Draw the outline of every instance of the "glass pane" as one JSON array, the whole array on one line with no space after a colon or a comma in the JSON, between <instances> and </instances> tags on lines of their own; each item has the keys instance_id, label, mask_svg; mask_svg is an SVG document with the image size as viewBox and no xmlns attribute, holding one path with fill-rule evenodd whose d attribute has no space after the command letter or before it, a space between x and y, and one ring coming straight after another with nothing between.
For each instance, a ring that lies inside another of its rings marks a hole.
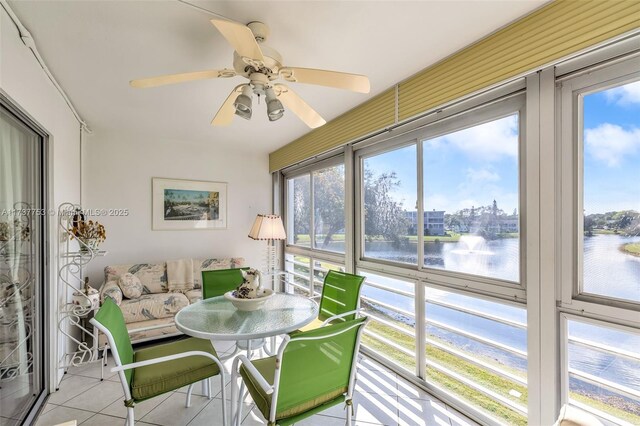
<instances>
[{"instance_id":1,"label":"glass pane","mask_svg":"<svg viewBox=\"0 0 640 426\"><path fill-rule=\"evenodd\" d=\"M637 181L640 168L640 81L583 96L584 146L584 219L582 291L640 303L640 186Z\"/></svg>"},{"instance_id":2,"label":"glass pane","mask_svg":"<svg viewBox=\"0 0 640 426\"><path fill-rule=\"evenodd\" d=\"M510 116L435 138L423 141L424 173L424 233L425 237L424 264L428 267L519 282L519 179L518 169L519 137L518 114ZM412 228L417 226L416 213L412 212Z\"/></svg>"},{"instance_id":3,"label":"glass pane","mask_svg":"<svg viewBox=\"0 0 640 426\"><path fill-rule=\"evenodd\" d=\"M344 209L345 198L344 169L344 165L338 165L313 172L314 210L314 218L315 248L325 250L344 253L345 222Z\"/></svg>"},{"instance_id":4,"label":"glass pane","mask_svg":"<svg viewBox=\"0 0 640 426\"><path fill-rule=\"evenodd\" d=\"M288 197L286 205L287 209L287 227L288 243L310 248L311 205L310 184L310 175L303 175L287 181L288 189Z\"/></svg>"},{"instance_id":5,"label":"glass pane","mask_svg":"<svg viewBox=\"0 0 640 426\"><path fill-rule=\"evenodd\" d=\"M307 257L291 254L285 254L285 270L288 272L287 277L287 282L285 286L285 292L309 296L311 295L310 284L310 269L311 259Z\"/></svg>"},{"instance_id":6,"label":"glass pane","mask_svg":"<svg viewBox=\"0 0 640 426\"><path fill-rule=\"evenodd\" d=\"M568 320L568 371L569 401L573 404L592 412L618 424L640 424L640 356L638 352L640 345L640 335L607 327L576 321Z\"/></svg>"},{"instance_id":7,"label":"glass pane","mask_svg":"<svg viewBox=\"0 0 640 426\"><path fill-rule=\"evenodd\" d=\"M416 146L412 145L364 159L363 181L364 185L363 197L364 201L364 253L366 257L413 264L417 264L417 239L415 228L411 229L411 214L415 209L417 198L417 183Z\"/></svg>"},{"instance_id":8,"label":"glass pane","mask_svg":"<svg viewBox=\"0 0 640 426\"><path fill-rule=\"evenodd\" d=\"M361 308L370 316L371 320L365 329L362 341L365 346L393 362L413 372L416 364L415 312L414 307L414 283L385 277L367 272L359 271L360 275L367 276L361 292Z\"/></svg>"},{"instance_id":9,"label":"glass pane","mask_svg":"<svg viewBox=\"0 0 640 426\"><path fill-rule=\"evenodd\" d=\"M43 247L42 225L44 216L38 212L42 211L41 196L42 185L41 138L10 115L0 109L0 352L0 425L22 424L36 400L44 390L43 374L44 358L38 333L42 333L42 279L40 267L40 257Z\"/></svg>"},{"instance_id":10,"label":"glass pane","mask_svg":"<svg viewBox=\"0 0 640 426\"><path fill-rule=\"evenodd\" d=\"M526 309L426 287L425 307L427 321L426 337L427 378L502 423L521 425L526 425L527 389L527 348Z\"/></svg>"}]
</instances>

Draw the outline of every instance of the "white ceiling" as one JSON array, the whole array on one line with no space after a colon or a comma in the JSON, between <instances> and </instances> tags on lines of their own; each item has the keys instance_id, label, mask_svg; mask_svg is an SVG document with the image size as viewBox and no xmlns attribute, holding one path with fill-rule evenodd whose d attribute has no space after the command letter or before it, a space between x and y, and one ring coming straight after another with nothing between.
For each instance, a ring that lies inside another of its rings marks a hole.
<instances>
[{"instance_id":1,"label":"white ceiling","mask_svg":"<svg viewBox=\"0 0 640 426\"><path fill-rule=\"evenodd\" d=\"M95 132L118 131L146 137L213 142L268 153L306 133L309 129L291 113L274 123L268 122L263 106L254 112L251 122L236 118L228 128L210 127L210 120L233 87L243 81L242 77L186 83L150 89L133 89L127 84L130 79L173 73L210 69L232 68L232 49L209 22L212 16L176 1L10 1L10 6L32 34L45 61L80 113ZM546 3L541 0L477 1L240 1L228 2L202 1L193 3L243 23L259 19L271 27L268 43L282 54L285 65L327 69L369 75L372 89L368 95L292 83L292 87L328 121L426 67Z\"/></svg>"}]
</instances>

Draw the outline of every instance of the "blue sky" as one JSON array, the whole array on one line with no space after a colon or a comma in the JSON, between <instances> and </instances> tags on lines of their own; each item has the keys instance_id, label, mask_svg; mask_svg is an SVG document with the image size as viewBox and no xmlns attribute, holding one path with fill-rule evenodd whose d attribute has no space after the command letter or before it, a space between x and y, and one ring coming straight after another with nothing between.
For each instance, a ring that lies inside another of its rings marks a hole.
<instances>
[{"instance_id":1,"label":"blue sky","mask_svg":"<svg viewBox=\"0 0 640 426\"><path fill-rule=\"evenodd\" d=\"M509 214L518 208L518 118L516 114L423 142L424 150L424 194L425 208L452 212L473 206L490 205L495 198L499 207ZM584 96L584 171L585 188L584 201L586 214L627 209L640 209L640 81ZM365 159L365 167L373 169L376 174L395 171L401 183L392 196L402 202L407 210L414 210L416 203L416 147L411 146Z\"/></svg>"},{"instance_id":2,"label":"blue sky","mask_svg":"<svg viewBox=\"0 0 640 426\"><path fill-rule=\"evenodd\" d=\"M640 212L640 81L584 96L584 206L586 214L632 209Z\"/></svg>"}]
</instances>

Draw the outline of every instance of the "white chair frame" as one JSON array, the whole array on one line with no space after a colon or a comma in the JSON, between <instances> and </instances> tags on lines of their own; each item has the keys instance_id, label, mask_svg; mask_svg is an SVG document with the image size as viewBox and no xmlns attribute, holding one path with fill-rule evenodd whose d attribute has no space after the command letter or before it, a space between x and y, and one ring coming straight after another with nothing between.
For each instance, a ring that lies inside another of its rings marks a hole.
<instances>
[{"instance_id":1,"label":"white chair frame","mask_svg":"<svg viewBox=\"0 0 640 426\"><path fill-rule=\"evenodd\" d=\"M349 381L345 401L352 400L353 392L355 387L357 368L357 355L359 351L361 335L370 318L366 318L362 323L355 324L343 330L321 337L292 337L285 335L276 355L276 366L274 378L274 384L270 385L246 356L242 355L238 356L234 361L232 369L231 392L231 425L240 426L242 418L242 403L245 397L245 387L244 382L240 385L239 394L237 380L241 377L239 371L240 364L242 364L256 380L258 385L265 393L272 396L271 404L268 422L275 424L276 409L279 392L281 370L283 354L288 344L292 342L310 340L320 340L339 335L348 331L356 327L360 327L357 335L352 358L352 362ZM323 322L323 327L336 318L353 314L359 311L352 311L337 315L332 317ZM352 419L352 413L351 409L347 409L347 414L346 425L350 426Z\"/></svg>"},{"instance_id":2,"label":"white chair frame","mask_svg":"<svg viewBox=\"0 0 640 426\"><path fill-rule=\"evenodd\" d=\"M116 366L109 371L113 372L117 372L124 392L125 402L132 399L128 382L124 373L127 370L193 356L202 356L211 359L218 367L220 371L221 387L223 424L227 426L226 399L226 393L225 389L226 375L224 366L219 359L207 352L201 351L189 351L173 355L161 357L150 360L123 365L112 335L108 329L94 319L89 322L105 334L108 340L110 349ZM127 407L127 417L125 423L126 426L134 426L135 422L134 407ZM206 391L208 399L212 399L210 377L202 381L203 389ZM191 406L191 396L194 383L188 386L185 405L187 408Z\"/></svg>"}]
</instances>

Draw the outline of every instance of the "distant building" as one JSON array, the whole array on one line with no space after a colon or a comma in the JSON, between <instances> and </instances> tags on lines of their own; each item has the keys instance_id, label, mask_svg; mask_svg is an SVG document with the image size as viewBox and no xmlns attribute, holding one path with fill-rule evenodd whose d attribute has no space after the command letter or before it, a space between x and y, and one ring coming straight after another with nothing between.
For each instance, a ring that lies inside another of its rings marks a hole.
<instances>
[{"instance_id":1,"label":"distant building","mask_svg":"<svg viewBox=\"0 0 640 426\"><path fill-rule=\"evenodd\" d=\"M500 232L505 233L515 233L519 232L519 219L517 215L513 216L509 216L501 218L499 223L500 227Z\"/></svg>"},{"instance_id":2,"label":"distant building","mask_svg":"<svg viewBox=\"0 0 640 426\"><path fill-rule=\"evenodd\" d=\"M445 235L445 230L444 221L445 211L439 211L433 210L424 212L424 235L441 236ZM415 234L418 228L417 219L417 211L404 211L405 217L409 222L408 230L409 234Z\"/></svg>"},{"instance_id":3,"label":"distant building","mask_svg":"<svg viewBox=\"0 0 640 426\"><path fill-rule=\"evenodd\" d=\"M438 211L434 210L424 212L424 222L425 234L428 235L442 236L445 235L445 228L444 221L445 211Z\"/></svg>"}]
</instances>

